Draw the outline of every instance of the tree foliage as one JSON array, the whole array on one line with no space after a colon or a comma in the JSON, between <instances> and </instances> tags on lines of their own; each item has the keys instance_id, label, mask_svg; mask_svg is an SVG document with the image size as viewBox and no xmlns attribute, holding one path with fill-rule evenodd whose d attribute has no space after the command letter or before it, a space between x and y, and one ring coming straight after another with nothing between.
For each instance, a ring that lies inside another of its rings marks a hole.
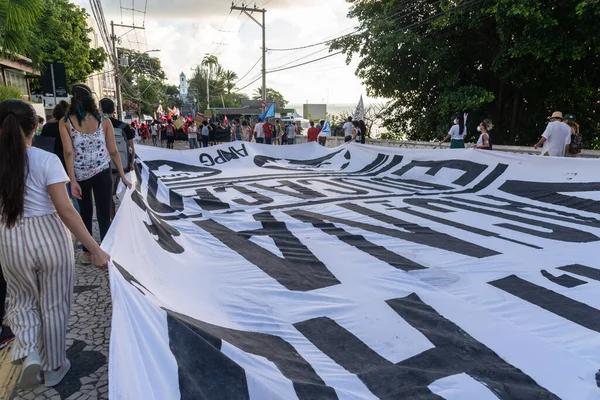
<instances>
[{"instance_id":1,"label":"tree foliage","mask_svg":"<svg viewBox=\"0 0 600 400\"><path fill-rule=\"evenodd\" d=\"M241 107L241 99L249 99L245 94L234 92L235 84L238 78L237 74L233 71L225 69L219 62L217 57L213 55L209 55L204 58L201 64L197 66L189 82L189 96L196 104L199 109L204 110L207 106L207 78L209 83L210 105L211 108L236 108Z\"/></svg>"},{"instance_id":2,"label":"tree foliage","mask_svg":"<svg viewBox=\"0 0 600 400\"><path fill-rule=\"evenodd\" d=\"M275 102L278 108L284 108L287 106L288 102L281 93L271 88L267 87L266 94L267 102ZM253 97L254 100L258 100L262 99L262 86L254 90Z\"/></svg>"},{"instance_id":3,"label":"tree foliage","mask_svg":"<svg viewBox=\"0 0 600 400\"><path fill-rule=\"evenodd\" d=\"M68 86L85 81L92 72L101 70L104 66L107 56L103 48L92 48L89 35L94 30L88 26L86 21L87 15L84 9L75 5L67 0L45 0L43 16L36 25L31 28L36 39L33 47L29 53L36 64L41 64L45 62L64 63Z\"/></svg>"},{"instance_id":4,"label":"tree foliage","mask_svg":"<svg viewBox=\"0 0 600 400\"><path fill-rule=\"evenodd\" d=\"M33 46L39 38L34 35L33 31L44 12L44 0L4 0L0 2L0 45L2 48L2 56L10 56L15 57L19 54L31 54Z\"/></svg>"},{"instance_id":5,"label":"tree foliage","mask_svg":"<svg viewBox=\"0 0 600 400\"><path fill-rule=\"evenodd\" d=\"M494 0L480 1L464 0L425 2L418 0L346 0L352 4L349 16L360 20L359 33L335 40L330 48L343 50L349 60L355 55L361 56L356 73L367 84L369 95L392 99L384 113L386 125L393 131L405 133L409 139L432 140L441 138L449 129L453 115L457 112L469 112L468 126L470 139L474 139L475 128L482 118L491 118L495 125L492 135L496 143L528 145L535 142L543 131L547 117L554 110L576 114L585 141L589 144L598 131L600 124L600 103L598 99L600 84L600 27L597 23L600 12L599 0Z\"/></svg>"}]
</instances>

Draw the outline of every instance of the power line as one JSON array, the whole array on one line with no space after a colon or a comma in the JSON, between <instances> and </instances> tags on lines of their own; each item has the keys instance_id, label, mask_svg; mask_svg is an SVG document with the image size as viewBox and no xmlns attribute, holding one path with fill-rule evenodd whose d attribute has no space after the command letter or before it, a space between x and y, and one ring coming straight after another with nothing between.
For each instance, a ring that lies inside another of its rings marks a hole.
<instances>
[{"instance_id":1,"label":"power line","mask_svg":"<svg viewBox=\"0 0 600 400\"><path fill-rule=\"evenodd\" d=\"M240 78L238 80L235 84L236 87L243 79L249 75L251 71L255 68L262 59L262 57L259 57L259 58L253 66Z\"/></svg>"},{"instance_id":2,"label":"power line","mask_svg":"<svg viewBox=\"0 0 600 400\"><path fill-rule=\"evenodd\" d=\"M309 64L317 62L343 53L340 50L339 52L333 53L326 56L320 57L320 58L309 61L299 64L283 68L276 69L268 71L266 72L269 73L273 73L287 70L300 67Z\"/></svg>"}]
</instances>

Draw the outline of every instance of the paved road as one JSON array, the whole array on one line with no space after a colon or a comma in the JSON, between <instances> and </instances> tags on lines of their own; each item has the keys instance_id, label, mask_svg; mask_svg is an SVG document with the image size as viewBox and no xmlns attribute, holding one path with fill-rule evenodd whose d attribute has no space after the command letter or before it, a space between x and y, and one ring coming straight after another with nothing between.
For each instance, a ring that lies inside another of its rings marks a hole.
<instances>
[{"instance_id":1,"label":"paved road","mask_svg":"<svg viewBox=\"0 0 600 400\"><path fill-rule=\"evenodd\" d=\"M68 356L72 363L72 368L63 381L57 386L53 388L47 388L43 386L31 391L21 391L13 390L16 378L15 367L8 367L9 356L6 349L0 351L0 383L12 385L5 393L11 393L10 397L3 398L32 400L36 399L66 400L108 399L108 363L110 330L112 313L108 275L108 271L96 269L92 266L84 266L78 263L76 267L75 275L74 294L67 338ZM81 250L76 250L77 260Z\"/></svg>"}]
</instances>

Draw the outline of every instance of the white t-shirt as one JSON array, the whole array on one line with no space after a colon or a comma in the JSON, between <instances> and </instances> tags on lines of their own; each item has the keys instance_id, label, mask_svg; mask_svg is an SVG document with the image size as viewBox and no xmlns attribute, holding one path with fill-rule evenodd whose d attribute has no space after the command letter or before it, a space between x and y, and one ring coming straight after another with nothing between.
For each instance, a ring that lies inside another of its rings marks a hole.
<instances>
[{"instance_id":1,"label":"white t-shirt","mask_svg":"<svg viewBox=\"0 0 600 400\"><path fill-rule=\"evenodd\" d=\"M257 135L257 138L262 138L266 137L264 135L263 125L265 125L261 122L260 122L256 124L254 128L254 133L258 134Z\"/></svg>"},{"instance_id":2,"label":"white t-shirt","mask_svg":"<svg viewBox=\"0 0 600 400\"><path fill-rule=\"evenodd\" d=\"M548 153L549 156L562 157L565 155L565 146L571 143L571 128L565 123L558 121L553 121L548 124L542 136L547 139L543 146L542 154Z\"/></svg>"},{"instance_id":3,"label":"white t-shirt","mask_svg":"<svg viewBox=\"0 0 600 400\"><path fill-rule=\"evenodd\" d=\"M198 130L196 126L190 126L188 129L188 138L191 139L197 139L197 136Z\"/></svg>"},{"instance_id":4,"label":"white t-shirt","mask_svg":"<svg viewBox=\"0 0 600 400\"><path fill-rule=\"evenodd\" d=\"M345 136L351 136L354 127L352 122L347 122L343 125L343 129L345 130Z\"/></svg>"},{"instance_id":5,"label":"white t-shirt","mask_svg":"<svg viewBox=\"0 0 600 400\"><path fill-rule=\"evenodd\" d=\"M34 147L29 147L27 151L29 166L29 170L26 181L24 205L24 217L35 217L55 214L56 210L47 192L47 186L58 183L64 183L69 182L69 178L66 173L59 159L56 155Z\"/></svg>"},{"instance_id":6,"label":"white t-shirt","mask_svg":"<svg viewBox=\"0 0 600 400\"><path fill-rule=\"evenodd\" d=\"M465 126L461 135L460 130L460 128L458 124L454 124L451 128L448 134L450 135L452 140L463 140L466 135L467 131L466 126Z\"/></svg>"},{"instance_id":7,"label":"white t-shirt","mask_svg":"<svg viewBox=\"0 0 600 400\"><path fill-rule=\"evenodd\" d=\"M151 136L157 136L157 127L154 125L152 125L151 128Z\"/></svg>"}]
</instances>

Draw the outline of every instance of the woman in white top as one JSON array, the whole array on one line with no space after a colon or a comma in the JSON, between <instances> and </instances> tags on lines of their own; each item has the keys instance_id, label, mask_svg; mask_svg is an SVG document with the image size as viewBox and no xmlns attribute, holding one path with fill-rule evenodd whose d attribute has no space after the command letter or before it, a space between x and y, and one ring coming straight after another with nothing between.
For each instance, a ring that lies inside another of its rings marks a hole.
<instances>
[{"instance_id":1,"label":"woman in white top","mask_svg":"<svg viewBox=\"0 0 600 400\"><path fill-rule=\"evenodd\" d=\"M114 136L114 129L110 119L102 119L90 89L86 85L78 84L73 87L70 109L66 117L60 121L59 127L63 144L63 148L67 170L70 178L72 194L79 202L81 216L90 234L92 234L93 207L95 205L101 240L103 240L110 226L111 218L111 208L113 183L110 162L112 160L117 169L122 181L126 186L131 187L125 176ZM84 264L91 264L90 252L84 245L80 261Z\"/></svg>"},{"instance_id":2,"label":"woman in white top","mask_svg":"<svg viewBox=\"0 0 600 400\"><path fill-rule=\"evenodd\" d=\"M81 218L70 201L66 186L69 179L57 155L30 146L38 125L36 111L28 103L14 99L0 103L0 197L0 261L8 286L8 292L11 299L7 316L16 338L12 353L12 362L23 362L18 382L19 388L32 388L40 384L39 375L40 370L45 371L45 386L57 385L70 369L70 363L66 356L66 335L73 285L74 251L69 230L89 249L92 261L97 267L106 267L110 256L102 250L88 232Z\"/></svg>"},{"instance_id":3,"label":"woman in white top","mask_svg":"<svg viewBox=\"0 0 600 400\"><path fill-rule=\"evenodd\" d=\"M198 149L199 147L197 135L198 133L198 129L195 121L192 121L189 126L188 129L188 134L189 148L192 149Z\"/></svg>"},{"instance_id":4,"label":"woman in white top","mask_svg":"<svg viewBox=\"0 0 600 400\"><path fill-rule=\"evenodd\" d=\"M491 120L487 119L480 123L480 124L477 128L478 131L481 132L476 145L471 147L484 150L492 150L492 139L489 133L489 131L493 129L493 125Z\"/></svg>"},{"instance_id":5,"label":"woman in white top","mask_svg":"<svg viewBox=\"0 0 600 400\"><path fill-rule=\"evenodd\" d=\"M464 141L467 132L464 120L464 115L459 113L456 116L454 120L454 124L451 128L448 134L440 143L440 145L450 139L451 143L450 147L451 149L458 148L465 148Z\"/></svg>"}]
</instances>

